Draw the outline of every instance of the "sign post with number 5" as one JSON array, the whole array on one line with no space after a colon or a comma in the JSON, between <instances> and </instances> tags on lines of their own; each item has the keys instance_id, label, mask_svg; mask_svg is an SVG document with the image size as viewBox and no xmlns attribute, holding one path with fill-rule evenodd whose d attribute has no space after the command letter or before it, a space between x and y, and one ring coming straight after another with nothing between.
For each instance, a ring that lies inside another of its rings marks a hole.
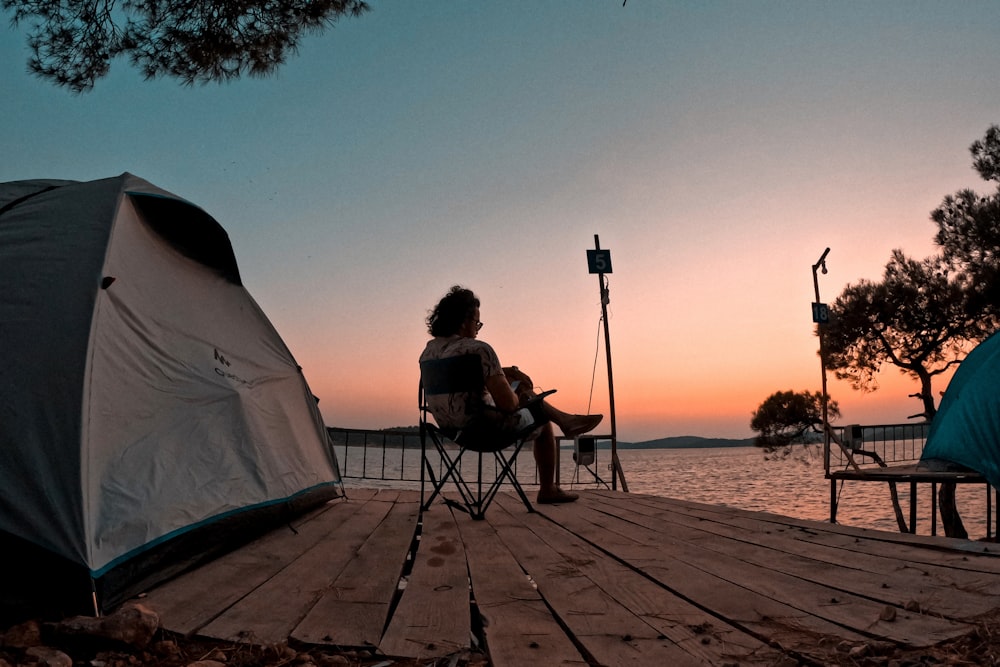
<instances>
[{"instance_id":1,"label":"sign post with number 5","mask_svg":"<svg viewBox=\"0 0 1000 667\"><path fill-rule=\"evenodd\" d=\"M587 251L589 273L593 274L612 273L611 259L609 250L593 249Z\"/></svg>"},{"instance_id":2,"label":"sign post with number 5","mask_svg":"<svg viewBox=\"0 0 1000 667\"><path fill-rule=\"evenodd\" d=\"M610 251L600 248L599 236L595 234L595 249L587 249L588 270L590 274L598 274L601 299L602 317L607 365L607 372L609 392L609 398L611 453L612 489L617 490L620 481L623 490L627 492L628 488L621 466L617 451L617 430L614 395L614 390L609 329L607 313L607 307L610 301L608 288L605 275L612 272Z\"/></svg>"}]
</instances>

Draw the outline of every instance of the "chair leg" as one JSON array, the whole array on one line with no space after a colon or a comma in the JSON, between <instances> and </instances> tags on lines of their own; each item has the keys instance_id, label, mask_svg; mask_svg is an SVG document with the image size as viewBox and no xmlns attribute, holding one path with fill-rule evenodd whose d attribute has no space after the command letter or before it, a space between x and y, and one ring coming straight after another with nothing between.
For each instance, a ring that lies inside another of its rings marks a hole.
<instances>
[{"instance_id":1,"label":"chair leg","mask_svg":"<svg viewBox=\"0 0 1000 667\"><path fill-rule=\"evenodd\" d=\"M513 468L516 462L517 457L526 442L521 440L514 448L509 457L504 457L500 451L495 453L497 459L502 465L502 469L498 479L497 490L499 490L500 483L505 475L509 479L516 492L522 501L529 513L536 512L516 477L516 472Z\"/></svg>"},{"instance_id":2,"label":"chair leg","mask_svg":"<svg viewBox=\"0 0 1000 667\"><path fill-rule=\"evenodd\" d=\"M493 452L498 474L491 483L484 484L483 464L484 454L476 451L476 470L477 478L473 487L463 476L461 470L462 457L469 449L460 447L456 455L452 456L432 431L428 435L433 443L444 468L444 472L438 477L434 474L433 467L427 457L425 448L422 454L423 462L422 479L425 470L432 489L428 498L424 498L423 481L421 492L421 511L427 511L439 494L446 504L467 513L475 520L484 520L486 511L495 498L505 480L509 480L529 513L535 511L517 478L513 466L526 441L520 441L507 450L511 454L506 457L502 451ZM461 503L443 496L443 489L449 479L453 482L461 498Z\"/></svg>"},{"instance_id":3,"label":"chair leg","mask_svg":"<svg viewBox=\"0 0 1000 667\"><path fill-rule=\"evenodd\" d=\"M431 472L426 454L426 446L427 434L423 416L421 416L420 429L421 460L420 471L420 505L422 510L424 507L426 475Z\"/></svg>"},{"instance_id":4,"label":"chair leg","mask_svg":"<svg viewBox=\"0 0 1000 667\"><path fill-rule=\"evenodd\" d=\"M461 449L457 457L452 458L441 444L435 442L438 455L445 465L445 470L436 482L432 482L433 490L430 496L422 505L422 511L428 510L436 497L442 494L443 487L450 477L459 488L460 493L465 497L460 484L458 483L459 477L456 472L456 470L461 459ZM428 472L432 479L434 478L430 463L425 457L424 463L428 468Z\"/></svg>"},{"instance_id":5,"label":"chair leg","mask_svg":"<svg viewBox=\"0 0 1000 667\"><path fill-rule=\"evenodd\" d=\"M464 478L461 471L461 465L462 459L467 450L461 447L449 468L449 474L461 498L461 502L454 501L447 498L443 498L445 503L454 508L465 512L474 515L473 508L477 507L476 494Z\"/></svg>"},{"instance_id":6,"label":"chair leg","mask_svg":"<svg viewBox=\"0 0 1000 667\"><path fill-rule=\"evenodd\" d=\"M424 480L421 481L421 510L426 511L440 491L440 486L433 471L430 463L425 457L423 460L423 465L426 471L432 491L430 497L425 499ZM424 471L422 470L422 476Z\"/></svg>"},{"instance_id":7,"label":"chair leg","mask_svg":"<svg viewBox=\"0 0 1000 667\"><path fill-rule=\"evenodd\" d=\"M505 457L502 451L493 452L495 462L498 468L497 476L484 493L482 491L482 454L479 455L480 491L476 502L470 512L474 519L483 519L487 510L499 492L505 479L509 480L528 511L532 513L535 511L516 476L513 468L518 454L525 443L522 441L515 445L509 456Z\"/></svg>"}]
</instances>

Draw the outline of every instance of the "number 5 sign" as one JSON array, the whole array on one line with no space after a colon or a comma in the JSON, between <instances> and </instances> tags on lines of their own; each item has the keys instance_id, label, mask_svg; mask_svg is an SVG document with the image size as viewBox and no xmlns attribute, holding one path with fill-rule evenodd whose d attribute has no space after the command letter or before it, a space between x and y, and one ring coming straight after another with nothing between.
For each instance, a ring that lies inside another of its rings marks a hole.
<instances>
[{"instance_id":1,"label":"number 5 sign","mask_svg":"<svg viewBox=\"0 0 1000 667\"><path fill-rule=\"evenodd\" d=\"M589 273L611 273L612 269L610 251L605 249L592 249L587 251Z\"/></svg>"}]
</instances>

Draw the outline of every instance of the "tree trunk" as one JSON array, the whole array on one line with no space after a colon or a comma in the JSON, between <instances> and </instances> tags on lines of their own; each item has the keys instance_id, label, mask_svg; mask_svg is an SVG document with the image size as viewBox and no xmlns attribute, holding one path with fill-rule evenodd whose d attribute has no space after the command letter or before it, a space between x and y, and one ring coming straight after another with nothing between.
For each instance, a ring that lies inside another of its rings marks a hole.
<instances>
[{"instance_id":1,"label":"tree trunk","mask_svg":"<svg viewBox=\"0 0 1000 667\"><path fill-rule=\"evenodd\" d=\"M932 421L936 413L936 409L935 404L932 386L932 376L919 366L919 370L915 371L920 381L920 397L923 407L923 415L928 422Z\"/></svg>"},{"instance_id":2,"label":"tree trunk","mask_svg":"<svg viewBox=\"0 0 1000 667\"><path fill-rule=\"evenodd\" d=\"M946 536L964 539L968 539L968 534L957 510L955 497L957 485L953 482L940 483L938 494L938 503L940 511L942 524L944 528Z\"/></svg>"},{"instance_id":3,"label":"tree trunk","mask_svg":"<svg viewBox=\"0 0 1000 667\"><path fill-rule=\"evenodd\" d=\"M967 539L968 535L956 506L956 495L957 485L952 482L940 483L938 494L938 505L944 530L947 537ZM936 413L936 410L932 388L932 376L921 369L917 374L920 380L921 388L920 396L924 407L924 415L927 421L932 421Z\"/></svg>"}]
</instances>

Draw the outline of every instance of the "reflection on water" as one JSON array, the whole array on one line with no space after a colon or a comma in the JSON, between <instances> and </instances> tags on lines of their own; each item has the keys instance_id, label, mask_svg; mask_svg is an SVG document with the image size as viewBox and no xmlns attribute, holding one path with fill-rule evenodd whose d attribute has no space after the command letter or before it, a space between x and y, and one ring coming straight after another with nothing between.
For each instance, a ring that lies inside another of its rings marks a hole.
<instances>
[{"instance_id":1,"label":"reflection on water","mask_svg":"<svg viewBox=\"0 0 1000 667\"><path fill-rule=\"evenodd\" d=\"M821 448L817 446L783 459L766 461L764 451L751 447L687 449L620 450L619 457L630 491L780 514L791 517L829 521L830 483L824 476ZM838 523L847 525L898 532L887 483L847 482L839 487ZM958 485L957 505L971 539L986 536L986 492L983 485ZM930 534L931 486L922 484L918 490L918 533ZM899 491L901 506L905 517L909 520L909 484L900 484ZM943 534L939 517L938 534Z\"/></svg>"}]
</instances>

